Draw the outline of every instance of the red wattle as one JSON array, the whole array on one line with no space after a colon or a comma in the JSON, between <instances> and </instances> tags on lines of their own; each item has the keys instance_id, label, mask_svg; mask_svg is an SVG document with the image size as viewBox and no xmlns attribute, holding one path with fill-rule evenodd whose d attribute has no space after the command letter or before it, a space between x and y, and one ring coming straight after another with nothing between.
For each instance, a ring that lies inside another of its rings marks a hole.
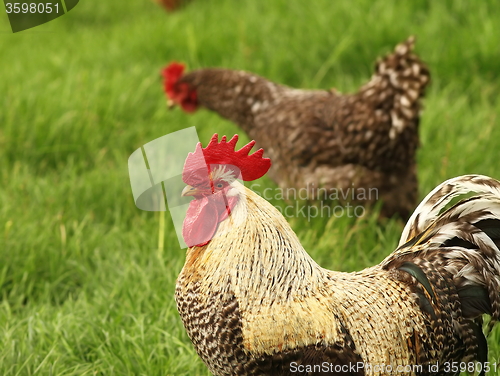
<instances>
[{"instance_id":1,"label":"red wattle","mask_svg":"<svg viewBox=\"0 0 500 376\"><path fill-rule=\"evenodd\" d=\"M212 239L216 232L219 223L227 218L230 212L235 206L237 201L237 197L226 197L223 191L221 191L209 196L198 199L194 199L190 204L183 224L183 238L188 247L198 246L202 246L206 244Z\"/></svg>"}]
</instances>

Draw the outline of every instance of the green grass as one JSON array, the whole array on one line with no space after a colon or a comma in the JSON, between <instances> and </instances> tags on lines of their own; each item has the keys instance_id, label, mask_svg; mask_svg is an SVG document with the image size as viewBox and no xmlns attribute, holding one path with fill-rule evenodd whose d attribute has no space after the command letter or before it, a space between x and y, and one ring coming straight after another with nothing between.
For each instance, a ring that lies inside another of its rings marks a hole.
<instances>
[{"instance_id":1,"label":"green grass","mask_svg":"<svg viewBox=\"0 0 500 376\"><path fill-rule=\"evenodd\" d=\"M178 110L167 111L158 70L170 60L186 61L189 67L220 66L250 70L282 83L305 88L334 87L344 92L353 91L370 77L374 60L410 35L417 35L417 51L431 68L433 83L428 92L421 127L421 146L418 155L421 196L447 178L466 173L483 173L500 179L500 75L499 23L500 5L497 0L469 1L336 1L194 0L178 13L167 14L149 0L130 2L111 0L104 2L83 1L67 15L37 28L12 35L4 12L0 18L0 375L208 375L206 368L197 357L183 329L173 301L174 283L184 261L184 251L179 248L170 217L166 216L164 245L158 246L160 214L140 211L134 205L127 174L127 158L140 146L167 133L195 125L205 143L214 132L231 135L239 130L233 125L203 110L190 117ZM394 248L403 225L394 219L380 224L370 217L357 221L346 218L307 221L301 218L289 219L308 251L325 267L349 271L377 264ZM500 361L500 330L496 330L490 338L490 361ZM274 186L266 177L262 187Z\"/></svg>"}]
</instances>

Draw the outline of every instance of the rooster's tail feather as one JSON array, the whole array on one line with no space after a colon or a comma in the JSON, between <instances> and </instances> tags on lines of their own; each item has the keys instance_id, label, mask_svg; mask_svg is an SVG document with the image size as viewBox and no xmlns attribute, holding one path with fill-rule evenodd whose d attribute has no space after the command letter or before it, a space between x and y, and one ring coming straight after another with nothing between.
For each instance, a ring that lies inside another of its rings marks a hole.
<instances>
[{"instance_id":1,"label":"rooster's tail feather","mask_svg":"<svg viewBox=\"0 0 500 376\"><path fill-rule=\"evenodd\" d=\"M381 266L387 270L393 270L397 278L410 285L418 299L421 310L427 313L430 321L435 329L436 336L433 340L441 343L444 353L451 354L463 344L466 350L459 358L473 360L485 361L487 354L487 344L481 330L482 314L491 315L489 326L490 330L500 317L500 182L488 177L479 175L466 175L446 181L433 190L417 208L403 231L399 248L382 262ZM477 194L463 200L448 208L453 199L472 192Z\"/></svg>"}]
</instances>

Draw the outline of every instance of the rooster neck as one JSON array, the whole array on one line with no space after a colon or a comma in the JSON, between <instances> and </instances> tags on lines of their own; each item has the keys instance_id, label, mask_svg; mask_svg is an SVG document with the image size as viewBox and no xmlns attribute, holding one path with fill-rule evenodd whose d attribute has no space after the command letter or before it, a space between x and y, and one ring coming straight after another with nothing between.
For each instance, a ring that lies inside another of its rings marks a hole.
<instances>
[{"instance_id":1,"label":"rooster neck","mask_svg":"<svg viewBox=\"0 0 500 376\"><path fill-rule=\"evenodd\" d=\"M306 253L296 235L279 211L258 195L239 184L240 199L229 218L221 222L213 239L204 247L193 247L188 250L184 267L180 277L188 283L199 283L203 293L213 293L216 286L225 286L228 291L219 291L226 294L230 290L237 296L265 301L271 304L277 300L287 299L303 290L312 291L324 283L326 272Z\"/></svg>"}]
</instances>

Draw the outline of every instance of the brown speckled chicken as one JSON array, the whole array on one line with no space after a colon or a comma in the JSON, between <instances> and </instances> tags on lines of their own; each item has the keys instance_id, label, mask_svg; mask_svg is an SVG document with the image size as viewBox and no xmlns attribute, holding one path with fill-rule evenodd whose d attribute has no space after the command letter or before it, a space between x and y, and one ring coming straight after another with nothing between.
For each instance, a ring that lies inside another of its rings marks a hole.
<instances>
[{"instance_id":1,"label":"brown speckled chicken","mask_svg":"<svg viewBox=\"0 0 500 376\"><path fill-rule=\"evenodd\" d=\"M166 94L172 104L177 104L187 112L192 112L200 106L207 108L236 123L267 152L274 162L269 175L281 188L307 188L311 199L324 198L327 189L327 196L342 201L347 198L362 204L372 204L382 198L383 203L382 214L388 216L398 213L407 218L416 204L417 186L415 155L418 144L418 126L421 107L420 100L429 81L429 71L416 55L412 53L414 39L410 38L404 43L397 46L392 54L377 62L375 72L370 81L355 94L343 95L333 90L301 90L274 83L264 78L248 72L223 69L200 69L184 74L184 66L178 63L172 63L163 71Z\"/></svg>"},{"instance_id":2,"label":"brown speckled chicken","mask_svg":"<svg viewBox=\"0 0 500 376\"><path fill-rule=\"evenodd\" d=\"M153 0L160 5L166 10L169 12L171 12L179 8L182 4L186 2L186 0Z\"/></svg>"},{"instance_id":3,"label":"brown speckled chicken","mask_svg":"<svg viewBox=\"0 0 500 376\"><path fill-rule=\"evenodd\" d=\"M487 364L487 343L481 328L483 313L491 316L490 328L500 316L500 182L487 177L476 175L463 176L446 181L433 190L417 208L404 229L398 248L378 265L355 273L333 272L320 267L307 253L283 216L270 204L235 179L250 181L264 175L270 167L270 159L262 158L263 150L249 155L253 142L235 153L237 135L228 141L215 135L205 149L200 145L187 157L182 178L187 185L181 195L193 197L184 222L183 236L189 246L184 267L177 280L176 303L184 325L199 355L214 375L394 375L459 375L452 361L463 362L469 367L493 367ZM444 210L452 199L472 191L478 193Z\"/></svg>"}]
</instances>

